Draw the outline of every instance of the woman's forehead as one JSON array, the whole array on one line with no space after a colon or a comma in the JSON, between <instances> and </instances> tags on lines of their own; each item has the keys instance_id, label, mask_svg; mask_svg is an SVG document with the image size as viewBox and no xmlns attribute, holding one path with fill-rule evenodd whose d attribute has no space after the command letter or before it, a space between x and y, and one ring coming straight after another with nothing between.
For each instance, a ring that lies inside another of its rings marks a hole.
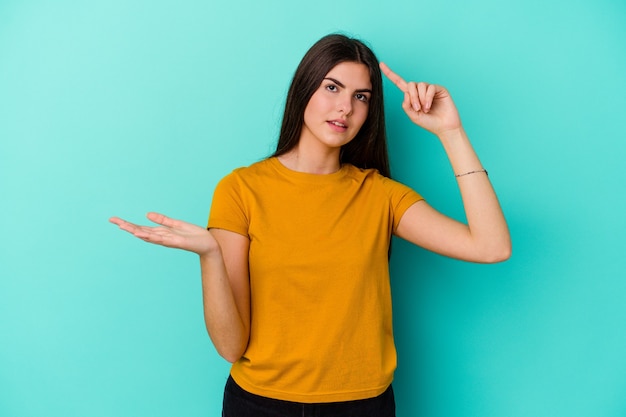
<instances>
[{"instance_id":1,"label":"woman's forehead","mask_svg":"<svg viewBox=\"0 0 626 417\"><path fill-rule=\"evenodd\" d=\"M365 64L354 62L343 62L338 64L329 71L325 78L332 78L338 80L347 87L357 89L371 89L372 85L371 84L370 73L369 69Z\"/></svg>"}]
</instances>

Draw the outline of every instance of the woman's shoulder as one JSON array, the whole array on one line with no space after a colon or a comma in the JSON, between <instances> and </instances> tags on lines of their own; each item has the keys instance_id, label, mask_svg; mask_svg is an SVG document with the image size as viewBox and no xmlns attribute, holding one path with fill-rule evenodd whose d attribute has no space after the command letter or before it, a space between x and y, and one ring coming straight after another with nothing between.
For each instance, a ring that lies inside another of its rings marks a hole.
<instances>
[{"instance_id":1,"label":"woman's shoulder","mask_svg":"<svg viewBox=\"0 0 626 417\"><path fill-rule=\"evenodd\" d=\"M244 195L254 190L264 189L268 183L267 179L271 176L271 165L267 159L251 163L249 166L241 166L234 169L219 180L213 193L218 196L223 195Z\"/></svg>"},{"instance_id":2,"label":"woman's shoulder","mask_svg":"<svg viewBox=\"0 0 626 417\"><path fill-rule=\"evenodd\" d=\"M372 187L389 196L409 194L414 194L419 196L419 194L410 187L397 180L388 177L381 174L377 169L371 168L360 168L350 164L348 174L357 181L364 184L370 184Z\"/></svg>"},{"instance_id":3,"label":"woman's shoulder","mask_svg":"<svg viewBox=\"0 0 626 417\"><path fill-rule=\"evenodd\" d=\"M363 181L379 183L384 183L387 181L394 181L389 178L382 175L377 169L373 168L361 168L351 164L346 164L346 171L348 176L355 179L359 181Z\"/></svg>"}]
</instances>

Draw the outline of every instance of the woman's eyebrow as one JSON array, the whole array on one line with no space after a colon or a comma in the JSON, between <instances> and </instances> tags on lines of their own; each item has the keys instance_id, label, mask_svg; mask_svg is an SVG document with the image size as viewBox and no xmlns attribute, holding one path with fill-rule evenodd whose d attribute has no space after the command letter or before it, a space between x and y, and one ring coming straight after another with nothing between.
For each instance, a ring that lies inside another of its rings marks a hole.
<instances>
[{"instance_id":1,"label":"woman's eyebrow","mask_svg":"<svg viewBox=\"0 0 626 417\"><path fill-rule=\"evenodd\" d=\"M345 88L345 85L341 82L335 79L330 77L327 77L323 79L331 81L339 86L339 87L344 88ZM366 92L371 93L372 93L372 90L370 89L358 89L354 91L360 93Z\"/></svg>"}]
</instances>

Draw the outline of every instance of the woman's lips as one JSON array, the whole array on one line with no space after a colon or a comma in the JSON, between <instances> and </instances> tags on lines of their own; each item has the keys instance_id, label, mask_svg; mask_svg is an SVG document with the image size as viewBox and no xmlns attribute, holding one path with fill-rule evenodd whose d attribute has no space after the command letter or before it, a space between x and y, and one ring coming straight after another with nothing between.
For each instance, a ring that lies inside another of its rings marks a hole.
<instances>
[{"instance_id":1,"label":"woman's lips","mask_svg":"<svg viewBox=\"0 0 626 417\"><path fill-rule=\"evenodd\" d=\"M345 122L346 121L336 120L332 120L327 122L331 128L335 131L340 132L344 132L346 131L348 126Z\"/></svg>"}]
</instances>

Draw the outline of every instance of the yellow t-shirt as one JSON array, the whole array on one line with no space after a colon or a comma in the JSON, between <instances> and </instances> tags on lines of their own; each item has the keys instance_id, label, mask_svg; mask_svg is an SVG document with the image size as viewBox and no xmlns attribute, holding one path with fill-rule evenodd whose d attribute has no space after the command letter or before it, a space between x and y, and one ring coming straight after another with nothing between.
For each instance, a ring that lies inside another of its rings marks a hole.
<instances>
[{"instance_id":1,"label":"yellow t-shirt","mask_svg":"<svg viewBox=\"0 0 626 417\"><path fill-rule=\"evenodd\" d=\"M319 175L297 172L288 169L276 158L269 158L245 168L236 169L217 185L213 199L208 227L228 230L250 237L249 258L252 320L249 344L241 359L232 365L231 374L237 383L247 391L270 398L308 403L342 401L370 398L380 394L391 384L396 364L396 355L392 331L392 313L388 263L388 249L391 235L407 208L422 198L413 190L380 174L375 170L363 170L347 164L333 174Z\"/></svg>"}]
</instances>

